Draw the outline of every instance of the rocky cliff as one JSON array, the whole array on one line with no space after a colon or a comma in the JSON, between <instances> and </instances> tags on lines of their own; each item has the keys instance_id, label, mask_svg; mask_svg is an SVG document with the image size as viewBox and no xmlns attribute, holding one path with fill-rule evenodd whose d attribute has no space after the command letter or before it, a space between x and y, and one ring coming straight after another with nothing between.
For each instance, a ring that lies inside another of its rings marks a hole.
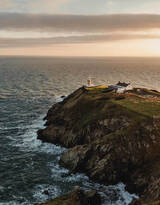
<instances>
[{"instance_id":1,"label":"rocky cliff","mask_svg":"<svg viewBox=\"0 0 160 205\"><path fill-rule=\"evenodd\" d=\"M61 102L54 105L48 112L46 118L46 128L38 131L38 138L45 142L49 142L71 148L62 155L60 162L61 165L67 168L72 172L79 172L87 174L93 180L106 185L115 184L119 182L124 182L127 186L127 191L137 193L140 197L139 201L134 201L133 204L150 204L160 199L160 160L160 92L140 88L136 88L123 94L116 94L113 89L105 88L87 89L83 87L74 92Z\"/></svg>"},{"instance_id":2,"label":"rocky cliff","mask_svg":"<svg viewBox=\"0 0 160 205\"><path fill-rule=\"evenodd\" d=\"M100 205L101 203L101 199L99 194L95 191L89 191L85 192L82 190L78 188L77 188L71 192L67 194L56 198L45 203L37 203L34 205Z\"/></svg>"}]
</instances>

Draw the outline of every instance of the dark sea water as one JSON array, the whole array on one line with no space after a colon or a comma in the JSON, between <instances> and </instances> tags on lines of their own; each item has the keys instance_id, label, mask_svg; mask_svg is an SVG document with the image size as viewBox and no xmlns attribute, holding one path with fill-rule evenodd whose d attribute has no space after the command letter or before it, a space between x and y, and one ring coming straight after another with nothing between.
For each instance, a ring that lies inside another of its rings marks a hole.
<instances>
[{"instance_id":1,"label":"dark sea water","mask_svg":"<svg viewBox=\"0 0 160 205\"><path fill-rule=\"evenodd\" d=\"M104 199L104 204L123 205L127 204L132 200L133 196L126 192L123 184L107 187L91 182L86 176L79 174L63 177L68 172L66 169L59 167L58 163L61 153L66 149L50 144L43 144L35 138L37 130L43 127L44 122L42 120L45 115L52 104L59 100L61 95L67 95L79 87L86 83L88 76L92 77L94 84L113 84L120 80L130 82L137 87L145 87L160 90L160 59L156 58L64 58L35 58L13 57L0 57L0 205L30 205L36 202L41 202L68 192L76 186L80 186L85 189L93 188L98 190ZM43 192L48 189L49 196Z\"/></svg>"}]
</instances>

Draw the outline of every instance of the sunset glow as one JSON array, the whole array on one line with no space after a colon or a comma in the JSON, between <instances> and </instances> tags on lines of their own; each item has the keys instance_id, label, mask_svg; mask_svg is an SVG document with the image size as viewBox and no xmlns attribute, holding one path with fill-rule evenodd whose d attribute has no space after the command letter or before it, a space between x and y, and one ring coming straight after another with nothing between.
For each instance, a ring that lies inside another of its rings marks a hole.
<instances>
[{"instance_id":1,"label":"sunset glow","mask_svg":"<svg viewBox=\"0 0 160 205\"><path fill-rule=\"evenodd\" d=\"M96 0L87 0L85 3L79 0L61 0L57 1L43 0L30 1L30 0L21 2L17 0L3 0L3 3L0 3L0 23L1 27L0 34L0 55L8 55L61 56L160 56L160 9L160 3L155 0L151 1L137 0L132 3L126 0L104 0L100 1ZM21 14L17 8L21 8ZM136 3L139 5L137 9Z\"/></svg>"}]
</instances>

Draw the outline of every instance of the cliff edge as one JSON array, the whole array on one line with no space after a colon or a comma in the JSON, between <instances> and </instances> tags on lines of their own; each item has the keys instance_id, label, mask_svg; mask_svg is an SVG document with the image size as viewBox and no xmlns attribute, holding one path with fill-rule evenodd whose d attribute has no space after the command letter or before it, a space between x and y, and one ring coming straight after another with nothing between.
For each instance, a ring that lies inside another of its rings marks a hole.
<instances>
[{"instance_id":1,"label":"cliff edge","mask_svg":"<svg viewBox=\"0 0 160 205\"><path fill-rule=\"evenodd\" d=\"M84 173L90 177L94 181L108 185L115 184L119 182L126 183L128 192L137 193L140 197L139 201L134 201L133 204L149 204L156 203L160 198L160 111L160 93L154 90L149 90L140 88L136 88L121 94L116 93L112 89L104 87L87 89L86 87L81 87L62 101L52 106L45 118L46 122L46 128L38 131L38 138L43 141L61 145L70 149L62 155L60 162L61 165L67 168L72 172L79 172Z\"/></svg>"}]
</instances>

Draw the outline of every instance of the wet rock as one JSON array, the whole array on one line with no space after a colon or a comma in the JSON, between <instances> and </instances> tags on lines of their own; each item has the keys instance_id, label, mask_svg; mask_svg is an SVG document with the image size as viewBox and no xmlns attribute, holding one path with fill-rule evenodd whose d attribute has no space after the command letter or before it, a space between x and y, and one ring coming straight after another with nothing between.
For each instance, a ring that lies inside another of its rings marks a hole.
<instances>
[{"instance_id":1,"label":"wet rock","mask_svg":"<svg viewBox=\"0 0 160 205\"><path fill-rule=\"evenodd\" d=\"M101 200L100 196L96 191L92 190L85 192L79 188L77 188L70 193L54 199L49 201L45 203L38 203L34 205L99 205L101 204Z\"/></svg>"},{"instance_id":2,"label":"wet rock","mask_svg":"<svg viewBox=\"0 0 160 205\"><path fill-rule=\"evenodd\" d=\"M43 194L44 192L44 194L49 196L50 195L48 190L44 190Z\"/></svg>"},{"instance_id":3,"label":"wet rock","mask_svg":"<svg viewBox=\"0 0 160 205\"><path fill-rule=\"evenodd\" d=\"M85 167L82 166L84 166L84 162L87 162L87 158L88 158L90 153L90 149L89 147L84 145L85 146L77 146L67 152L63 155L62 156L60 160L60 164L64 166L66 165L66 169L67 168L71 171L73 172L80 171L80 168L82 172L83 171Z\"/></svg>"}]
</instances>

